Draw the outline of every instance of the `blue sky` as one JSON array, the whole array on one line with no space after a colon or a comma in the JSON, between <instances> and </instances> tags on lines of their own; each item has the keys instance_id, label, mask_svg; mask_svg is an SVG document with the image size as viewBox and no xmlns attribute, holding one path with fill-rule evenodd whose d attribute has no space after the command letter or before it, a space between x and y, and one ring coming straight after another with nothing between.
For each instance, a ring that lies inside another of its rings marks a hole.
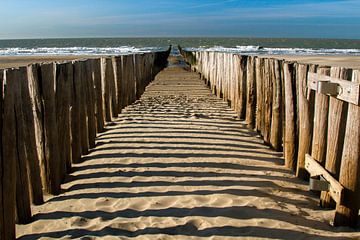
<instances>
[{"instance_id":1,"label":"blue sky","mask_svg":"<svg viewBox=\"0 0 360 240\"><path fill-rule=\"evenodd\" d=\"M221 1L209 0L184 0L180 1L162 0L65 0L58 1L47 0L0 0L1 11L0 16L0 39L23 38L83 37L151 37L224 36L255 37L308 37L331 38L349 38L360 39L360 0L321 0L313 1L305 0L301 1L295 0L225 0Z\"/></svg>"}]
</instances>

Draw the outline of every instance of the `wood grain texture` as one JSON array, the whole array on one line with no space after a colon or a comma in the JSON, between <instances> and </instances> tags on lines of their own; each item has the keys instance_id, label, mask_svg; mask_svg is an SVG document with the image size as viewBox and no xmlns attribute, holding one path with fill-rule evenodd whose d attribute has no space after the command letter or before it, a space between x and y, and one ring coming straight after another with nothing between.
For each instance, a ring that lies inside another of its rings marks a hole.
<instances>
[{"instance_id":1,"label":"wood grain texture","mask_svg":"<svg viewBox=\"0 0 360 240\"><path fill-rule=\"evenodd\" d=\"M56 195L60 193L60 186L61 182L60 171L60 157L58 141L59 141L58 134L58 126L56 114L56 67L55 63L48 63L40 65L41 71L41 85L43 101L43 111L44 143L44 153L46 165L46 173L47 183L45 188L48 193Z\"/></svg>"},{"instance_id":2,"label":"wood grain texture","mask_svg":"<svg viewBox=\"0 0 360 240\"><path fill-rule=\"evenodd\" d=\"M20 67L22 68L8 70L6 78L7 82L14 82L15 87L14 89L15 103L14 101L15 109L15 126L16 138L12 140L15 142L16 146L17 159L16 164L16 201L17 219L18 223L25 224L31 222L31 204L29 188L28 169L27 163L28 161L27 157L25 133L27 129L26 128L22 106L22 93L23 87L21 86L26 84L27 74L27 69L24 67Z\"/></svg>"},{"instance_id":3,"label":"wood grain texture","mask_svg":"<svg viewBox=\"0 0 360 240\"><path fill-rule=\"evenodd\" d=\"M314 124L314 128L312 144L312 149L311 156L318 161L324 166L326 157L327 139L328 120L329 100L329 96L324 95L320 93L315 93L315 101ZM326 67L319 67L317 72L323 75L330 75L330 68L325 66Z\"/></svg>"},{"instance_id":4,"label":"wood grain texture","mask_svg":"<svg viewBox=\"0 0 360 240\"><path fill-rule=\"evenodd\" d=\"M358 218L360 195L359 188L360 190L360 165L359 161L360 157L360 107L354 104L349 104L346 125L346 129L340 170L339 181L345 188L345 201L343 205L336 205L336 212L334 221L334 225L339 226L347 225L356 226ZM355 82L360 83L360 70L354 70L353 72L352 81Z\"/></svg>"},{"instance_id":5,"label":"wood grain texture","mask_svg":"<svg viewBox=\"0 0 360 240\"><path fill-rule=\"evenodd\" d=\"M311 90L307 88L307 73L309 69L308 65L304 64L296 64L297 69L298 93L299 99L298 97L299 113L299 140L298 147L299 145L296 172L296 176L304 180L308 179L309 175L305 168L305 155L311 152L311 147L312 132L313 122L313 114L311 110L311 99L307 97L310 94L314 95Z\"/></svg>"},{"instance_id":6,"label":"wood grain texture","mask_svg":"<svg viewBox=\"0 0 360 240\"><path fill-rule=\"evenodd\" d=\"M278 60L271 59L270 64L271 70L272 68L271 75L273 92L272 101L272 109L271 130L270 143L273 148L277 151L282 151L282 130L283 132L282 125L282 89L281 70L282 62Z\"/></svg>"},{"instance_id":7,"label":"wood grain texture","mask_svg":"<svg viewBox=\"0 0 360 240\"><path fill-rule=\"evenodd\" d=\"M259 58L257 57L255 61L256 61L256 97L257 101L256 116L256 121L255 128L257 131L262 133L263 120L262 115L263 117L263 83L264 85L263 76L263 58Z\"/></svg>"},{"instance_id":8,"label":"wood grain texture","mask_svg":"<svg viewBox=\"0 0 360 240\"><path fill-rule=\"evenodd\" d=\"M1 169L1 179L0 183L1 185L2 205L0 214L1 222L0 229L1 239L8 239L10 240L15 239L15 219L16 197L16 164L18 160L16 141L17 137L16 130L15 103L16 81L6 81L6 85L3 93L3 113L2 126L7 126L2 128L2 164L0 165Z\"/></svg>"},{"instance_id":9,"label":"wood grain texture","mask_svg":"<svg viewBox=\"0 0 360 240\"><path fill-rule=\"evenodd\" d=\"M296 165L296 157L297 159L296 152L296 121L295 117L296 111L296 104L295 100L296 96L295 91L295 80L293 76L294 65L291 63L284 63L284 78L285 100L285 121L284 144L284 150L285 166L290 169L295 169Z\"/></svg>"},{"instance_id":10,"label":"wood grain texture","mask_svg":"<svg viewBox=\"0 0 360 240\"><path fill-rule=\"evenodd\" d=\"M329 105L329 109L328 122L329 126L327 136L327 143L326 156L325 169L331 173L337 180L339 176L341 160L343 148L344 138L346 126L346 117L348 105L347 103L337 99L338 98L330 97ZM331 70L330 76L337 78L347 79L352 76L348 69L337 67L332 67ZM321 195L320 205L326 208L335 207L335 202L331 200L331 195L327 192L322 192Z\"/></svg>"},{"instance_id":11,"label":"wood grain texture","mask_svg":"<svg viewBox=\"0 0 360 240\"><path fill-rule=\"evenodd\" d=\"M249 56L247 62L247 68L246 72L247 74L246 80L247 78L247 85L246 90L247 88L246 100L247 104L246 111L246 123L248 124L249 128L253 129L255 126L255 122L256 102L256 84L255 61L255 57L251 56Z\"/></svg>"}]
</instances>

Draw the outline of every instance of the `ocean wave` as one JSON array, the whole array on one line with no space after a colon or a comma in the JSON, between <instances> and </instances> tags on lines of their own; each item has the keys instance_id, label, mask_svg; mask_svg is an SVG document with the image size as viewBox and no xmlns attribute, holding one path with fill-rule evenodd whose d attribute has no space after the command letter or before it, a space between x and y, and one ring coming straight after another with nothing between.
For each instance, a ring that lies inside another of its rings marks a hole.
<instances>
[{"instance_id":1,"label":"ocean wave","mask_svg":"<svg viewBox=\"0 0 360 240\"><path fill-rule=\"evenodd\" d=\"M208 48L201 47L199 48L186 48L187 50L194 51L211 51L220 52L237 53L253 55L347 55L360 56L360 49L331 49L321 48L317 49L311 48L273 48L257 46L253 46L249 45L250 46L237 46L232 48L228 47L216 46Z\"/></svg>"},{"instance_id":2,"label":"ocean wave","mask_svg":"<svg viewBox=\"0 0 360 240\"><path fill-rule=\"evenodd\" d=\"M106 47L101 48L91 47L64 47L58 48L54 47L50 48L46 47L36 48L0 48L0 56L35 56L42 55L40 56L47 55L117 55L133 53L142 53L159 51L164 49L157 47L148 47L138 48L130 46L122 46L120 47L110 47L106 48Z\"/></svg>"}]
</instances>

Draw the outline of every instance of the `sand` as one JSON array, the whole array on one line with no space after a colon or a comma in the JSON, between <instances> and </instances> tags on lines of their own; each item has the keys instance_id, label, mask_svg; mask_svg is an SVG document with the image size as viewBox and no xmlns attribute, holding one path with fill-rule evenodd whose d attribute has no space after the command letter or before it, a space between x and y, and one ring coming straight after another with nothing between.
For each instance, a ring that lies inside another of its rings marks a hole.
<instances>
[{"instance_id":1,"label":"sand","mask_svg":"<svg viewBox=\"0 0 360 240\"><path fill-rule=\"evenodd\" d=\"M155 81L150 84L141 99L125 109L114 123L107 127L107 131L99 135L96 148L79 164L74 164L74 172L68 176L62 187L63 193L58 196L48 196L45 205L33 207L34 221L30 225L17 225L17 236L21 239L77 238L88 239L98 238L105 239L239 239L343 239L360 238L360 233L347 228L332 228L329 223L335 211L318 208L318 196L308 191L307 183L300 180L282 166L283 160L280 153L270 150L255 132L248 130L224 101L213 96L196 74L186 71L178 66L171 66L158 75Z\"/></svg>"},{"instance_id":2,"label":"sand","mask_svg":"<svg viewBox=\"0 0 360 240\"><path fill-rule=\"evenodd\" d=\"M93 58L99 56L89 56L85 55L71 56L72 55L66 56L59 56L53 55L55 56L0 56L0 69L9 68L13 68L25 66L32 63L38 63L56 61L62 62L65 61L79 59Z\"/></svg>"},{"instance_id":3,"label":"sand","mask_svg":"<svg viewBox=\"0 0 360 240\"><path fill-rule=\"evenodd\" d=\"M329 66L344 67L358 69L360 69L360 56L310 56L288 55L282 55L278 56L271 55L266 57L273 57L287 60L292 61L296 61L300 63L310 63Z\"/></svg>"}]
</instances>

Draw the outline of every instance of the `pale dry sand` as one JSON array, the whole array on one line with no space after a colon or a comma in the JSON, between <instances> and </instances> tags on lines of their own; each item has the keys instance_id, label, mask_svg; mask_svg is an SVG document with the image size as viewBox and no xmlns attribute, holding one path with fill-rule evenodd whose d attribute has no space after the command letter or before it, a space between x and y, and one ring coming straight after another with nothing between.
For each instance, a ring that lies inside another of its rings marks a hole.
<instances>
[{"instance_id":1,"label":"pale dry sand","mask_svg":"<svg viewBox=\"0 0 360 240\"><path fill-rule=\"evenodd\" d=\"M63 193L58 196L50 197L44 205L33 207L34 223L17 226L17 236L23 239L75 238L88 239L98 238L105 239L260 239L343 239L360 238L360 233L347 228L332 228L328 223L333 214L333 210L323 210L318 207L318 197L308 191L306 183L297 179L281 165L283 161L280 154L269 149L255 133L247 129L225 102L213 96L197 75L177 67L172 66L163 71L149 87L140 100L125 109L117 121L98 137L96 148L85 158L83 163L75 165L74 172L67 177L66 182L62 185Z\"/></svg>"},{"instance_id":2,"label":"pale dry sand","mask_svg":"<svg viewBox=\"0 0 360 240\"><path fill-rule=\"evenodd\" d=\"M345 67L349 68L360 69L360 56L310 56L288 55L269 55L265 57L270 57L283 59L291 61L296 61L300 63L309 63L323 65L328 66Z\"/></svg>"},{"instance_id":3,"label":"pale dry sand","mask_svg":"<svg viewBox=\"0 0 360 240\"><path fill-rule=\"evenodd\" d=\"M32 63L38 63L56 61L62 62L63 61L68 61L78 59L85 59L97 57L93 55L91 56L84 55L80 56L74 56L68 55L70 56L0 56L0 69L13 68L25 66Z\"/></svg>"}]
</instances>

